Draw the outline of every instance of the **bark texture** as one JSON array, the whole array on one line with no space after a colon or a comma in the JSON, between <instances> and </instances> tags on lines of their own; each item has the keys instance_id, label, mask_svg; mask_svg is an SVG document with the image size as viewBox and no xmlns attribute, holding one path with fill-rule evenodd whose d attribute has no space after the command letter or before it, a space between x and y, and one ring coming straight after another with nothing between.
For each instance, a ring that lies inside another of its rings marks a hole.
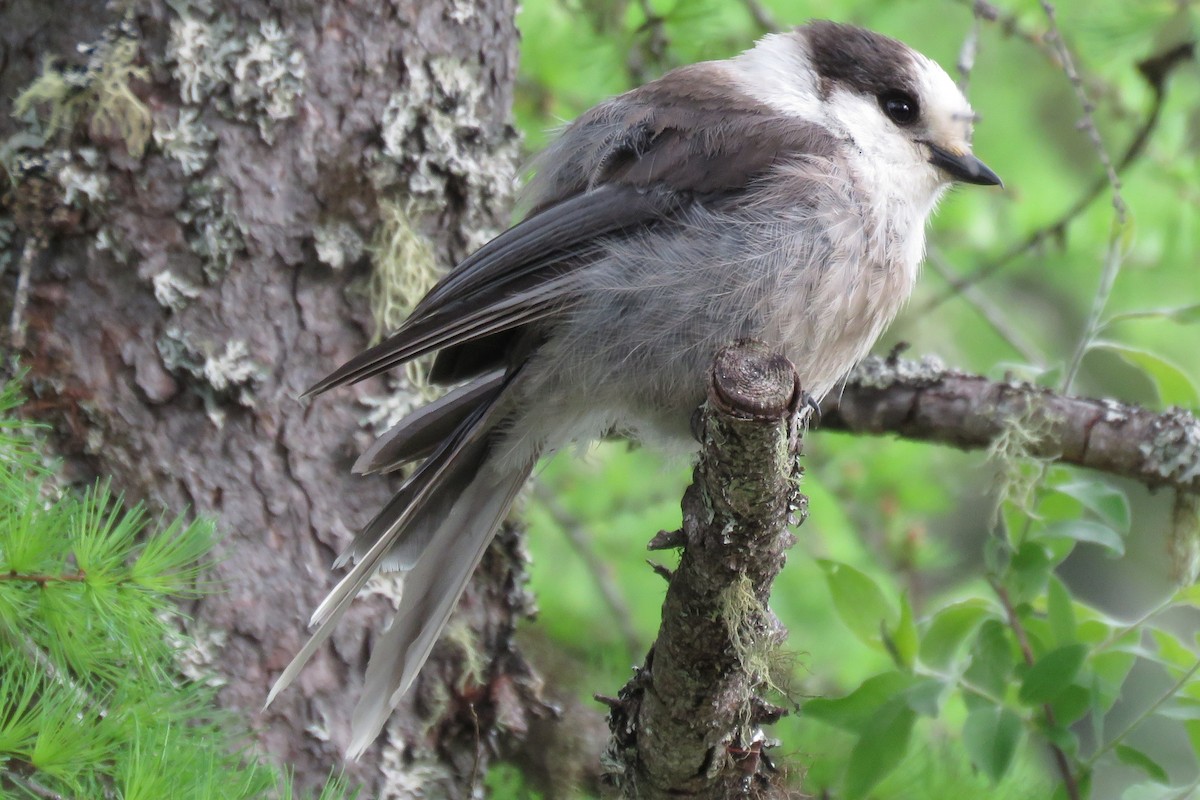
<instances>
[{"instance_id":1,"label":"bark texture","mask_svg":"<svg viewBox=\"0 0 1200 800\"><path fill-rule=\"evenodd\" d=\"M1041 387L1018 381L995 381L945 368L935 358L917 362L899 359L871 357L858 366L846 382L845 390L823 408L822 428L878 435L892 433L910 439L936 442L964 449L986 449L1003 436L1017 435L1024 455L1055 460L1140 481L1150 488L1169 487L1184 493L1200 493L1200 420L1186 410L1173 408L1161 413L1114 400L1064 396Z\"/></svg>"},{"instance_id":2,"label":"bark texture","mask_svg":"<svg viewBox=\"0 0 1200 800\"><path fill-rule=\"evenodd\" d=\"M260 714L267 687L306 637L305 620L332 582L327 566L355 530L385 502L390 486L350 476L349 466L371 437L362 422L369 412L399 411L379 382L306 402L302 390L368 343L371 262L390 268L373 293L400 307L421 281L487 238L508 208L516 137L509 123L517 44L512 0L358 2L133 0L111 3L15 0L5 5L0 41L0 150L11 187L0 210L0 239L6 266L0 298L15 309L12 344L22 345L32 410L51 425L77 478L112 475L116 488L155 507L215 515L225 535L218 577L226 587L193 608L201 661L224 676L223 702L242 711L270 752L297 765L300 785L319 783L340 760L370 637L377 633L387 590L350 613L333 640L275 706ZM521 732L530 708L527 673L509 648L513 619L526 612L518 537L503 534L462 605L450 639L436 650L418 689L393 719L389 744L350 768L372 796L466 797L475 792L500 730ZM47 74L72 88L13 117L12 99L40 75L44 55L60 60Z\"/></svg>"},{"instance_id":3,"label":"bark texture","mask_svg":"<svg viewBox=\"0 0 1200 800\"><path fill-rule=\"evenodd\" d=\"M772 777L762 725L778 720L783 712L761 697L771 685L776 651L787 634L767 606L773 581L783 566L794 538L786 526L807 503L798 490L801 434L809 416L793 365L758 342L745 342L720 351L713 363L708 401L697 416L701 453L694 480L683 498L682 530L658 535L651 548L683 547L679 568L670 575L659 634L644 665L610 705L609 779L626 798L708 798L784 796Z\"/></svg>"}]
</instances>

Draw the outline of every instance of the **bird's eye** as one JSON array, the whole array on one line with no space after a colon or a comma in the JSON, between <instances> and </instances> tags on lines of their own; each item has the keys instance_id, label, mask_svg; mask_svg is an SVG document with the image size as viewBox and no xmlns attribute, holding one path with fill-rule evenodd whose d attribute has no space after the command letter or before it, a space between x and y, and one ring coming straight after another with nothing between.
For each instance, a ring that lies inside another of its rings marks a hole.
<instances>
[{"instance_id":1,"label":"bird's eye","mask_svg":"<svg viewBox=\"0 0 1200 800\"><path fill-rule=\"evenodd\" d=\"M882 110L895 124L903 126L908 125L916 121L919 115L919 106L917 101L912 95L900 90L888 90L879 95L879 102Z\"/></svg>"}]
</instances>

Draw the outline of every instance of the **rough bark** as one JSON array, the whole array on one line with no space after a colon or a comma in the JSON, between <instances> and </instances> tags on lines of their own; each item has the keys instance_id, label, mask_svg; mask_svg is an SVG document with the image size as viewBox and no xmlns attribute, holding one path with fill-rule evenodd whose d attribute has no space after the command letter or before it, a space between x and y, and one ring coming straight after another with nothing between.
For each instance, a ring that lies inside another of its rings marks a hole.
<instances>
[{"instance_id":1,"label":"rough bark","mask_svg":"<svg viewBox=\"0 0 1200 800\"><path fill-rule=\"evenodd\" d=\"M193 608L199 657L224 677L223 703L242 710L268 751L297 766L300 785L313 785L340 763L369 638L377 632L387 593L359 605L290 691L260 714L267 687L304 640L306 617L332 582L327 566L354 530L382 505L391 487L349 475L349 466L370 437L363 424L370 398L390 393L378 381L309 402L298 397L307 386L365 345L371 328L365 286L373 261L428 271L445 266L487 237L507 208L516 138L509 123L517 41L512 0L357 2L131 0L111 3L17 0L5 5L0 41L0 146L11 187L0 210L0 244L8 253L0 300L15 311L13 344L22 345L32 411L52 425L75 477L113 476L115 487L158 508L215 515L225 535L217 578L226 586ZM461 607L457 636L436 651L419 689L394 717L386 754L379 747L351 769L373 796L468 796L481 778L499 730L521 731L528 708L527 675L508 647L513 619L526 611L518 537L503 535ZM9 101L36 78L47 54L73 65L81 103L45 102L18 121ZM52 113L69 104L72 113L41 142ZM79 43L100 43L80 55Z\"/></svg>"},{"instance_id":2,"label":"rough bark","mask_svg":"<svg viewBox=\"0 0 1200 800\"><path fill-rule=\"evenodd\" d=\"M1007 433L1019 434L1023 455L1051 459L1140 481L1150 488L1169 487L1184 493L1200 493L1200 423L1193 414L1177 408L1161 413L1114 400L1064 396L1042 387L1018 381L995 381L945 368L933 358L920 362L872 357L855 369L840 396L830 397L823 409L822 428L865 434L897 434L909 439L936 442L966 449L986 449Z\"/></svg>"},{"instance_id":3,"label":"rough bark","mask_svg":"<svg viewBox=\"0 0 1200 800\"><path fill-rule=\"evenodd\" d=\"M808 416L793 365L759 343L743 343L720 351L713 364L708 401L698 415L701 456L683 502L682 530L657 536L651 548L683 547L680 565L669 577L660 630L645 663L610 705L609 779L627 798L781 797L784 790L775 784L764 749L768 744L761 725L776 721L783 712L763 699L779 661L774 655L786 634L768 607L772 582L785 563L786 550L794 541L787 524L806 504L798 490L800 438Z\"/></svg>"}]
</instances>

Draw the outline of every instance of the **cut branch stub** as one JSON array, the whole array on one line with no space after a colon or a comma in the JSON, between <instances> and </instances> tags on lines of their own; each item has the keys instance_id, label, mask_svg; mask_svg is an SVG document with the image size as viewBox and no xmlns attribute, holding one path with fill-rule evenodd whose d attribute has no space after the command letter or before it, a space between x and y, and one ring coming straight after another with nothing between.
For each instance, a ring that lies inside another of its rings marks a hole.
<instances>
[{"instance_id":1,"label":"cut branch stub","mask_svg":"<svg viewBox=\"0 0 1200 800\"><path fill-rule=\"evenodd\" d=\"M768 608L770 588L794 539L786 525L803 500L798 491L800 436L811 409L801 404L802 393L792 364L758 342L742 342L721 351L714 360L707 399L696 426L702 449L693 482L683 498L683 524L679 537L685 551L667 589L659 634L644 665L623 689L610 714L609 778L629 798L722 798L746 794L768 798L774 791L762 752L766 739L759 725L776 719L783 712L760 696L773 685L771 671L786 633Z\"/></svg>"}]
</instances>

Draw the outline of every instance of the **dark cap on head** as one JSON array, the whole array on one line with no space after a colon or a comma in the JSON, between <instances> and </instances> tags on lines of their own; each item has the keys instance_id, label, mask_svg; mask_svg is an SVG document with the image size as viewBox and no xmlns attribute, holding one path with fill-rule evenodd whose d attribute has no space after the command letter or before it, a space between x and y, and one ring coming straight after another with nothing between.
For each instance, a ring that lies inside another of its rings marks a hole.
<instances>
[{"instance_id":1,"label":"dark cap on head","mask_svg":"<svg viewBox=\"0 0 1200 800\"><path fill-rule=\"evenodd\" d=\"M877 96L887 90L900 89L915 95L913 83L915 64L913 51L901 42L859 27L818 19L796 29L807 40L813 64L821 81L821 93L826 96L832 91L834 84L840 84L858 93Z\"/></svg>"}]
</instances>

